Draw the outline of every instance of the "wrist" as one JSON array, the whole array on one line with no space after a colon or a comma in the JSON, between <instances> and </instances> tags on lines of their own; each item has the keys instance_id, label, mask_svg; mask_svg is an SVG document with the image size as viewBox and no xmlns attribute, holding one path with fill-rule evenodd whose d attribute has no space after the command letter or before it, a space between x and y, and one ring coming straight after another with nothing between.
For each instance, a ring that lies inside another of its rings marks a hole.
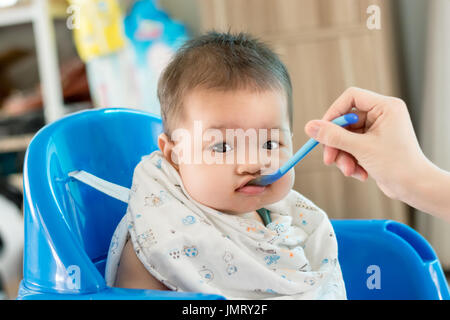
<instances>
[{"instance_id":1,"label":"wrist","mask_svg":"<svg viewBox=\"0 0 450 320\"><path fill-rule=\"evenodd\" d=\"M402 184L403 187L398 199L419 210L448 220L450 216L450 173L443 170L435 165L425 157L422 161L418 161L416 165L411 166L411 171Z\"/></svg>"}]
</instances>

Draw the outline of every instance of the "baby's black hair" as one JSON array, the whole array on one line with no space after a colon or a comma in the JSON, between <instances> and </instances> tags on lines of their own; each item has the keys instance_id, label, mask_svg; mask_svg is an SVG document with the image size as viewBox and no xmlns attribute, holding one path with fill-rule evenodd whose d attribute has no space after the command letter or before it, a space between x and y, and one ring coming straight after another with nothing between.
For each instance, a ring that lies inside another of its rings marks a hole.
<instances>
[{"instance_id":1,"label":"baby's black hair","mask_svg":"<svg viewBox=\"0 0 450 320\"><path fill-rule=\"evenodd\" d=\"M259 91L278 89L285 92L287 101L290 127L292 132L293 111L292 100L292 85L287 69L276 54L266 44L246 33L233 34L229 32L223 33L211 31L203 35L187 41L176 53L161 75L158 85L158 97L160 102L164 131L169 137L173 129L171 124L182 115L182 100L186 92L198 87L209 89L229 90L244 89Z\"/></svg>"}]
</instances>

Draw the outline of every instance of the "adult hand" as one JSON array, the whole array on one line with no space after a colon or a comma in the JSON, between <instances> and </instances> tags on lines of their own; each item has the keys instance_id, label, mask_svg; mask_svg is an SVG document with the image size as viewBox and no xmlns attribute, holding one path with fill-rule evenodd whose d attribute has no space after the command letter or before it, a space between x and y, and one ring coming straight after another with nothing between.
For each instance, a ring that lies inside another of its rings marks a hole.
<instances>
[{"instance_id":1,"label":"adult hand","mask_svg":"<svg viewBox=\"0 0 450 320\"><path fill-rule=\"evenodd\" d=\"M330 165L335 163L345 176L351 176L365 182L369 175L374 179L381 190L389 197L404 200L408 195L411 178L428 168L431 164L422 151L417 141L406 105L401 99L385 96L369 91L357 88L349 88L333 103L321 120L314 120L307 123L305 131L308 135L325 145L323 157L325 164ZM334 118L350 112L358 114L359 120L356 124L343 128L330 122Z\"/></svg>"}]
</instances>

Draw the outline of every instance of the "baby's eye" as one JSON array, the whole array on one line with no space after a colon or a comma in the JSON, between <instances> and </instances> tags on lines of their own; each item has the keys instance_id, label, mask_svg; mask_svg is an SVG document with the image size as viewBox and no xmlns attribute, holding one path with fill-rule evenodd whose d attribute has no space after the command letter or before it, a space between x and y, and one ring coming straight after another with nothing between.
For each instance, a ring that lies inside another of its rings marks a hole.
<instances>
[{"instance_id":1,"label":"baby's eye","mask_svg":"<svg viewBox=\"0 0 450 320\"><path fill-rule=\"evenodd\" d=\"M274 141L270 140L268 141L262 146L270 150L274 149L279 147L279 142Z\"/></svg>"},{"instance_id":2,"label":"baby's eye","mask_svg":"<svg viewBox=\"0 0 450 320\"><path fill-rule=\"evenodd\" d=\"M227 151L231 150L231 148L227 143L224 142L216 144L212 147L213 151L221 153L227 152Z\"/></svg>"}]
</instances>

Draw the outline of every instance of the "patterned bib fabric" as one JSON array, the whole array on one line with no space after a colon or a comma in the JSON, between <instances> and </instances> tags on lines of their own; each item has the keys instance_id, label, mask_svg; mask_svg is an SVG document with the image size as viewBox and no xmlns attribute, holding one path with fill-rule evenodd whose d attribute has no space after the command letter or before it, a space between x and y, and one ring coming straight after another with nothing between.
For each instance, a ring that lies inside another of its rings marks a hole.
<instances>
[{"instance_id":1,"label":"patterned bib fabric","mask_svg":"<svg viewBox=\"0 0 450 320\"><path fill-rule=\"evenodd\" d=\"M267 226L246 214L233 215L223 213L197 202L188 195L178 173L158 150L147 156L136 166L126 214L118 226L111 241L106 268L106 282L113 287L122 250L128 238L132 241L136 254L147 270L171 290L220 294L229 299L346 299L345 288L337 255L337 243L332 226L326 214L309 200L292 189L283 200L265 207L270 213L271 222Z\"/></svg>"}]
</instances>

